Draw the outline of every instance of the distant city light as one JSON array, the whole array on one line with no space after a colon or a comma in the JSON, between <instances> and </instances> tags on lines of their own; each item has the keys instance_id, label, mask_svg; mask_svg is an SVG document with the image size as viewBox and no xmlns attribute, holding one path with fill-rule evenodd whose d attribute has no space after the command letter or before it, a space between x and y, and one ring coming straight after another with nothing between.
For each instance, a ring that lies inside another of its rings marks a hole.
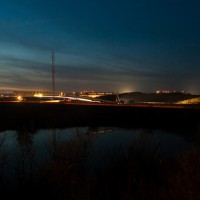
<instances>
[{"instance_id":1,"label":"distant city light","mask_svg":"<svg viewBox=\"0 0 200 200\"><path fill-rule=\"evenodd\" d=\"M161 90L163 91L159 90L156 90L156 92L157 94L162 93L184 93L184 91L183 91L179 92L181 91L171 90L172 91L168 90Z\"/></svg>"},{"instance_id":2,"label":"distant city light","mask_svg":"<svg viewBox=\"0 0 200 200\"><path fill-rule=\"evenodd\" d=\"M34 94L34 97L42 97L44 95L41 93L38 93Z\"/></svg>"},{"instance_id":3,"label":"distant city light","mask_svg":"<svg viewBox=\"0 0 200 200\"><path fill-rule=\"evenodd\" d=\"M23 100L22 96L17 96L17 100L20 101L22 101Z\"/></svg>"}]
</instances>

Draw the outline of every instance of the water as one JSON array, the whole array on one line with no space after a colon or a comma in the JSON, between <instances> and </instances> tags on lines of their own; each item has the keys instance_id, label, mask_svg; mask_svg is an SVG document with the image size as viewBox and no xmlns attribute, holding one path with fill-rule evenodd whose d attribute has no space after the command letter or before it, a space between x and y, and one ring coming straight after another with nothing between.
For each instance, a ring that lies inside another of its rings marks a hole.
<instances>
[{"instance_id":1,"label":"water","mask_svg":"<svg viewBox=\"0 0 200 200\"><path fill-rule=\"evenodd\" d=\"M160 130L111 127L74 127L63 129L42 129L31 132L25 129L19 130L9 130L0 132L0 190L2 193L19 194L20 198L24 191L35 191L35 195L49 194L49 198L53 196L58 199L62 199L66 194L68 198L72 198L75 193L82 195L86 195L84 191L88 190L88 195L93 199L98 199L98 191L100 187L104 192L105 182L110 187L118 187L123 182L125 189L127 184L137 188L135 184L139 184L141 180L152 180L150 185L154 184L157 188L157 181L161 181L167 175L161 176L166 172L161 164L160 160L175 158L179 153L186 152L191 149L199 147L199 143L198 132L170 131ZM136 183L130 183L129 179L126 180L126 173L129 173L128 177L135 173ZM108 194L101 191L102 199L107 195L116 195L111 189ZM128 191L129 195L138 196L137 190L133 189L134 193ZM66 192L66 186L71 189ZM75 192L78 187L79 193ZM95 189L96 193L91 192ZM174 188L171 184L169 187ZM156 191L160 191L158 187ZM149 174L152 175L149 179ZM116 176L119 179L115 180ZM199 156L195 153L194 155Z\"/></svg>"},{"instance_id":2,"label":"water","mask_svg":"<svg viewBox=\"0 0 200 200\"><path fill-rule=\"evenodd\" d=\"M89 162L101 164L101 161L107 157L112 156L114 151L125 152L129 148L131 144L140 140L144 142L148 143L149 148L159 144L160 152L163 155L173 156L180 152L194 147L199 145L198 141L195 136L195 133L179 133L172 131L156 130L140 129L128 128L106 127L72 127L74 128L58 129L50 130L52 129L40 129L33 133L31 133L25 130L15 131L11 130L0 132L1 150L2 151L10 152L7 154L12 155L12 152L29 151L26 149L34 149L35 159L39 162L45 161L49 159L49 152L48 145L53 135L59 140L63 142L68 141L74 137L83 137L87 140L92 140L90 147L89 158L90 156Z\"/></svg>"}]
</instances>

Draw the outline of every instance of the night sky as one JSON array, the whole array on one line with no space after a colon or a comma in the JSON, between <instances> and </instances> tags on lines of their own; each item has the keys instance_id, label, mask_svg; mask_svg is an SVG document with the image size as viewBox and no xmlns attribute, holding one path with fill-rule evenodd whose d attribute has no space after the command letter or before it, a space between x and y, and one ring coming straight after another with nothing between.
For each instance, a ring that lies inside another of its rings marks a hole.
<instances>
[{"instance_id":1,"label":"night sky","mask_svg":"<svg viewBox=\"0 0 200 200\"><path fill-rule=\"evenodd\" d=\"M32 89L51 90L52 86L51 61L51 51L55 51L55 87L57 91L80 91L85 90L123 92L137 91L150 93L159 90L170 90L183 91L195 94L200 94L200 0L194 0L53 0L8 0L1 1L0 10L0 89Z\"/></svg>"}]
</instances>

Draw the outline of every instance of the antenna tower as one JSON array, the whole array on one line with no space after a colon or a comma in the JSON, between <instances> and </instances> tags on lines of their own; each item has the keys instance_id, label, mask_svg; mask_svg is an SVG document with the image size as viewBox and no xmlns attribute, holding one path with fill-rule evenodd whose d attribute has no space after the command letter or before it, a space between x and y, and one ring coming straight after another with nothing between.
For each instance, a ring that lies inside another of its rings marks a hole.
<instances>
[{"instance_id":1,"label":"antenna tower","mask_svg":"<svg viewBox=\"0 0 200 200\"><path fill-rule=\"evenodd\" d=\"M52 56L51 54L52 62L52 93L54 97L55 95L55 54L53 50L52 51Z\"/></svg>"}]
</instances>

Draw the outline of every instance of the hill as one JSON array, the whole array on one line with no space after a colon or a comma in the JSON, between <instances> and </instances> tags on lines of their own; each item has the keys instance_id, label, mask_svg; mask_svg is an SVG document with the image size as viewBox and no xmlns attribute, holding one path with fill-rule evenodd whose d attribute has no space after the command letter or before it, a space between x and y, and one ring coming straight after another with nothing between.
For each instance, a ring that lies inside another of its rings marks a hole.
<instances>
[{"instance_id":1,"label":"hill","mask_svg":"<svg viewBox=\"0 0 200 200\"><path fill-rule=\"evenodd\" d=\"M128 93L123 93L116 95L107 95L99 97L99 99L110 101L117 101L118 98L119 102L126 103L142 103L146 102L153 103L177 103L183 101L191 103L193 102L198 103L200 102L194 101L185 101L188 100L195 99L200 97L200 95L196 95L181 93L149 93L135 92L132 92Z\"/></svg>"}]
</instances>

